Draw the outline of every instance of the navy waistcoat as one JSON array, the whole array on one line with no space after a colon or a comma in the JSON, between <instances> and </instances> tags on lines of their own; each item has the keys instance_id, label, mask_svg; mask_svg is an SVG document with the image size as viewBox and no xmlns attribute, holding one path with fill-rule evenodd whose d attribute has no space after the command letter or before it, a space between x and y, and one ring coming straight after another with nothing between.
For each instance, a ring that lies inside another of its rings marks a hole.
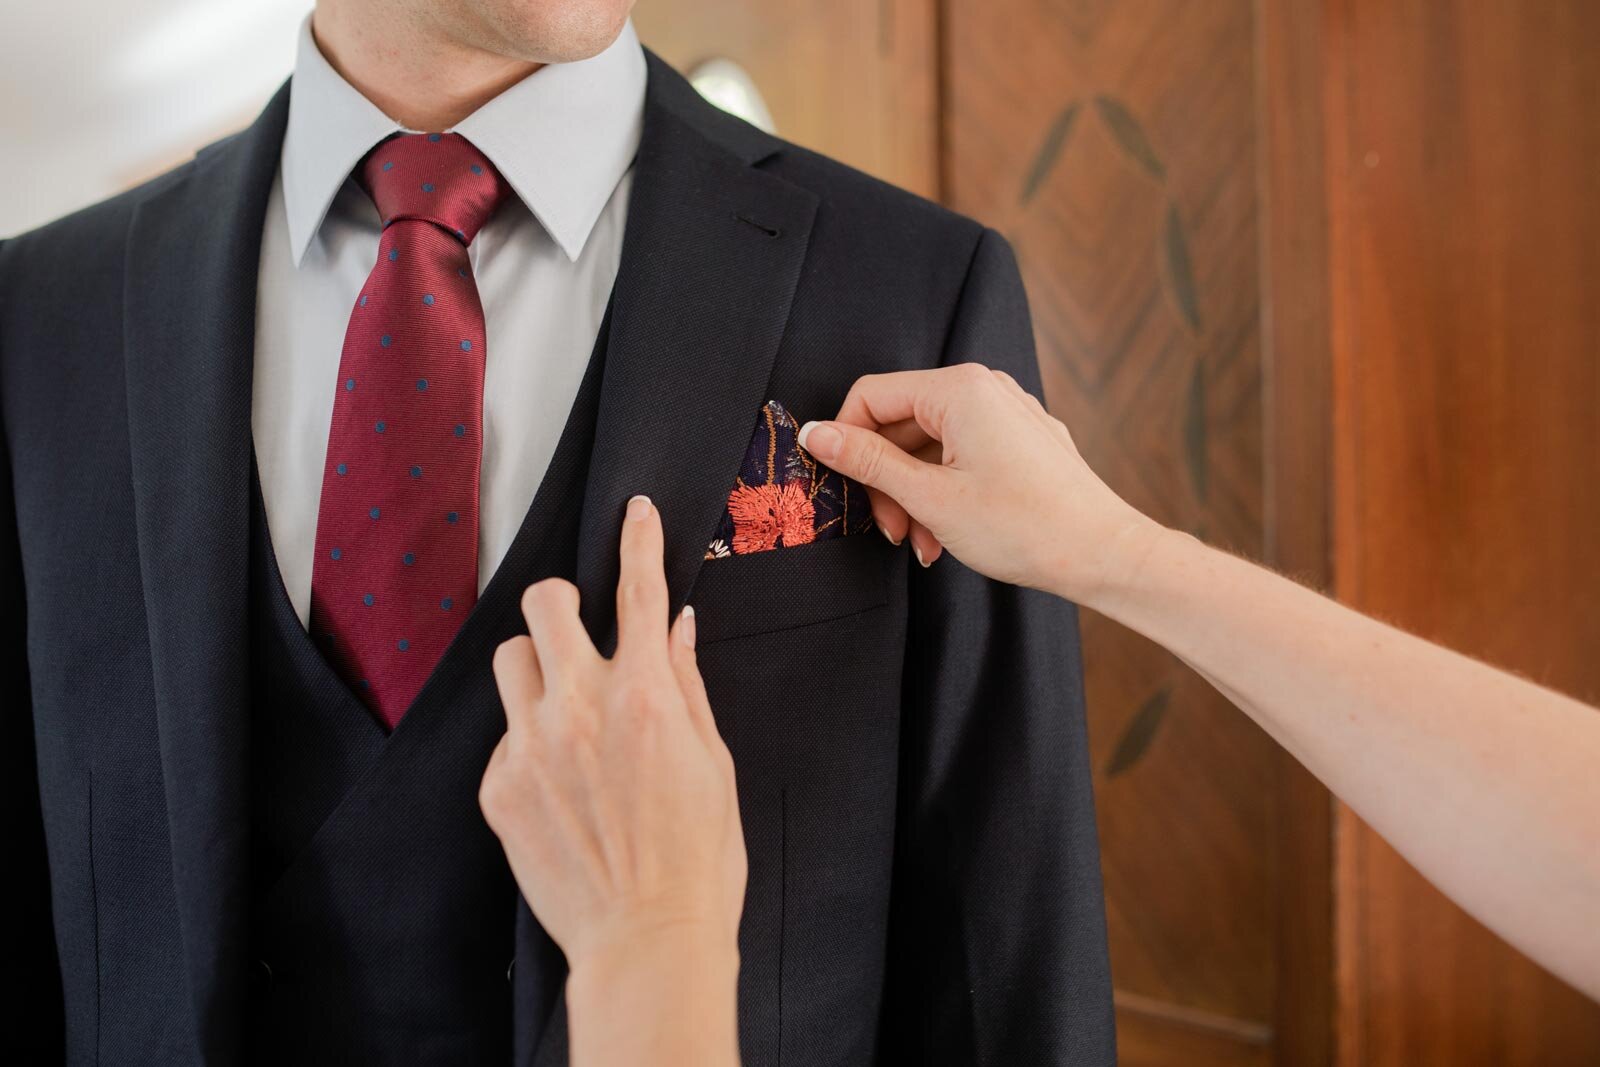
<instances>
[{"instance_id":1,"label":"navy waistcoat","mask_svg":"<svg viewBox=\"0 0 1600 1067\"><path fill-rule=\"evenodd\" d=\"M582 497L598 402L601 358L592 360L553 462L511 549L454 643L395 731L389 735L322 657L293 611L277 568L258 484L253 494L251 555L252 691L250 746L251 922L256 968L249 1027L250 1056L259 1063L505 1063L512 1041L510 969L515 949L516 889L503 855L476 806L477 784L504 723L488 664L526 585L545 576L574 576ZM605 326L595 349L604 352Z\"/></svg>"}]
</instances>

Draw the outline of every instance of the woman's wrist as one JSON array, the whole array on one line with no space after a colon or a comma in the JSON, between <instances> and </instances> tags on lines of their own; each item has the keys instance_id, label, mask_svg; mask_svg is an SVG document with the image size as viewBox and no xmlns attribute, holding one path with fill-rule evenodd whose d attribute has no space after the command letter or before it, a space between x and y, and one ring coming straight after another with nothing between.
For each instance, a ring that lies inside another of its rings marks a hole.
<instances>
[{"instance_id":1,"label":"woman's wrist","mask_svg":"<svg viewBox=\"0 0 1600 1067\"><path fill-rule=\"evenodd\" d=\"M1051 562L1050 569L1053 579L1045 585L1047 591L1091 609L1107 614L1108 606L1136 589L1149 555L1173 532L1130 507L1124 521L1110 526L1101 539L1098 553L1092 561L1062 558Z\"/></svg>"},{"instance_id":2,"label":"woman's wrist","mask_svg":"<svg viewBox=\"0 0 1600 1067\"><path fill-rule=\"evenodd\" d=\"M737 986L739 959L736 939L723 929L704 924L681 922L659 927L604 946L572 961L566 988L574 1064L625 1062L678 1062L714 1065L737 1064Z\"/></svg>"}]
</instances>

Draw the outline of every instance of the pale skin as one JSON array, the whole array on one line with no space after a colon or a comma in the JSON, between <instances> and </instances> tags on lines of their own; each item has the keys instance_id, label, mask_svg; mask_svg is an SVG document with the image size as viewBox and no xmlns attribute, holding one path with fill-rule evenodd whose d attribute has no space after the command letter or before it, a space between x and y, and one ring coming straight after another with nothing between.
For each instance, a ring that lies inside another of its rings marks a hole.
<instances>
[{"instance_id":1,"label":"pale skin","mask_svg":"<svg viewBox=\"0 0 1600 1067\"><path fill-rule=\"evenodd\" d=\"M445 131L545 64L577 61L597 55L617 39L635 0L318 0L312 18L313 34L324 57L353 86L398 124L415 131Z\"/></svg>"},{"instance_id":2,"label":"pale skin","mask_svg":"<svg viewBox=\"0 0 1600 1067\"><path fill-rule=\"evenodd\" d=\"M718 1066L738 1064L735 1000L738 968L737 935L746 882L746 858L731 758L717 731L695 661L693 611L683 612L670 629L659 514L646 497L635 497L628 506L622 529L617 653L607 660L596 651L578 616L578 589L556 578L530 586L521 602L529 633L499 647L493 667L507 717L507 732L492 756L480 789L480 805L532 910L566 957L571 1062L577 1067L650 1063Z\"/></svg>"},{"instance_id":3,"label":"pale skin","mask_svg":"<svg viewBox=\"0 0 1600 1067\"><path fill-rule=\"evenodd\" d=\"M1008 376L971 365L861 379L834 421L803 426L804 443L820 460L868 486L883 535L898 544L909 537L925 567L947 551L988 576L1068 597L1158 641L1184 659L1303 763L1449 896L1514 945L1580 990L1600 999L1600 755L1600 711L1362 616L1285 578L1163 527L1133 510L1091 472L1066 429ZM744 872L716 819L670 824L674 784L690 777L673 762L647 776L633 751L612 763L590 759L585 775L552 775L544 789L568 789L563 805L606 815L588 822L526 818L500 831L509 849L596 851L604 840L622 856L668 841L658 872L661 888L617 893L603 863L514 866L538 912L601 931L589 943L608 943L607 930L667 926L696 889L721 909L730 902L728 868ZM689 923L684 938L625 962L600 952L654 1043L630 1043L617 1034L606 1058L575 1058L574 1064L730 1064L727 1036L734 1014L726 924L699 943L686 943L699 927ZM506 663L496 662L510 717L633 716L628 703L649 701L651 684L667 688L659 661L648 678L620 654L609 668L586 673L588 690L532 702L506 687ZM685 1004L683 977L701 972L703 960L720 977L725 1001ZM662 621L651 638L678 667L677 691L704 695ZM708 1053L662 1056L664 1033L688 1043L701 1027L724 1042ZM625 568L624 585L657 580L659 549L653 541L648 568ZM578 629L575 593L565 592L550 607ZM598 1024L581 1016L596 1004L580 996L569 1004L576 1032ZM695 734L719 760L726 756L711 728ZM666 619L664 593L653 601L658 619ZM650 809L656 822L644 823L633 808ZM536 777L543 769L521 764L517 772ZM732 805L731 766L723 786ZM674 748L661 758L689 760Z\"/></svg>"}]
</instances>

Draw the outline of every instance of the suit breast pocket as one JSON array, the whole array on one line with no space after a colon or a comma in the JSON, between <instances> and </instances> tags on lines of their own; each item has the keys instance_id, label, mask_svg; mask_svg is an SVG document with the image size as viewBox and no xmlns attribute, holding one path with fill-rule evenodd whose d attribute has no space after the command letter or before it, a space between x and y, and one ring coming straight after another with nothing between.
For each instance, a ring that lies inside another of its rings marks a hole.
<instances>
[{"instance_id":1,"label":"suit breast pocket","mask_svg":"<svg viewBox=\"0 0 1600 1067\"><path fill-rule=\"evenodd\" d=\"M861 613L889 602L889 568L896 554L882 538L863 534L786 548L705 561L688 600L697 608L697 640L701 644L797 628Z\"/></svg>"}]
</instances>

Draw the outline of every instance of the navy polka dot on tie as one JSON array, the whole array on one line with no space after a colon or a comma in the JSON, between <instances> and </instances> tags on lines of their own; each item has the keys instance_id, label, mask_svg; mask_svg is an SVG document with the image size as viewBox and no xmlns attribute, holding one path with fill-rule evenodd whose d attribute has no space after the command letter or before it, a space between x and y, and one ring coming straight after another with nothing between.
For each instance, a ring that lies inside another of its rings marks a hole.
<instances>
[{"instance_id":1,"label":"navy polka dot on tie","mask_svg":"<svg viewBox=\"0 0 1600 1067\"><path fill-rule=\"evenodd\" d=\"M446 521L451 524L457 523L459 517L457 512L451 512L446 514Z\"/></svg>"},{"instance_id":2,"label":"navy polka dot on tie","mask_svg":"<svg viewBox=\"0 0 1600 1067\"><path fill-rule=\"evenodd\" d=\"M370 681L367 679L361 679L359 684L361 689L365 691L366 690L370 689Z\"/></svg>"},{"instance_id":3,"label":"navy polka dot on tie","mask_svg":"<svg viewBox=\"0 0 1600 1067\"><path fill-rule=\"evenodd\" d=\"M452 609L453 605L453 599L449 597L446 597L441 600L440 605L441 609L447 611Z\"/></svg>"},{"instance_id":4,"label":"navy polka dot on tie","mask_svg":"<svg viewBox=\"0 0 1600 1067\"><path fill-rule=\"evenodd\" d=\"M422 298L422 303L426 306L433 306L435 301L433 294L425 294Z\"/></svg>"},{"instance_id":5,"label":"navy polka dot on tie","mask_svg":"<svg viewBox=\"0 0 1600 1067\"><path fill-rule=\"evenodd\" d=\"M426 193L433 193L436 187L431 183L423 183L421 186L422 191Z\"/></svg>"},{"instance_id":6,"label":"navy polka dot on tie","mask_svg":"<svg viewBox=\"0 0 1600 1067\"><path fill-rule=\"evenodd\" d=\"M410 469L410 475L414 478L420 478L422 474L422 468L418 465L413 465Z\"/></svg>"},{"instance_id":7,"label":"navy polka dot on tie","mask_svg":"<svg viewBox=\"0 0 1600 1067\"><path fill-rule=\"evenodd\" d=\"M336 466L336 471L338 475L343 476L348 473L348 469L347 464L341 463Z\"/></svg>"},{"instance_id":8,"label":"navy polka dot on tie","mask_svg":"<svg viewBox=\"0 0 1600 1067\"><path fill-rule=\"evenodd\" d=\"M391 335L385 334L380 337L380 346L387 348L392 344L392 339Z\"/></svg>"},{"instance_id":9,"label":"navy polka dot on tie","mask_svg":"<svg viewBox=\"0 0 1600 1067\"><path fill-rule=\"evenodd\" d=\"M436 143L441 140L442 135L438 133L433 133L428 136L429 142Z\"/></svg>"},{"instance_id":10,"label":"navy polka dot on tie","mask_svg":"<svg viewBox=\"0 0 1600 1067\"><path fill-rule=\"evenodd\" d=\"M402 561L404 565L409 566L415 563L415 554L409 552L404 554Z\"/></svg>"},{"instance_id":11,"label":"navy polka dot on tie","mask_svg":"<svg viewBox=\"0 0 1600 1067\"><path fill-rule=\"evenodd\" d=\"M366 307L368 300L367 294L362 294L359 299L358 304L361 307Z\"/></svg>"},{"instance_id":12,"label":"navy polka dot on tie","mask_svg":"<svg viewBox=\"0 0 1600 1067\"><path fill-rule=\"evenodd\" d=\"M388 254L388 258L391 262L397 260L399 255L398 249L391 249Z\"/></svg>"},{"instance_id":13,"label":"navy polka dot on tie","mask_svg":"<svg viewBox=\"0 0 1600 1067\"><path fill-rule=\"evenodd\" d=\"M383 164L382 170L386 172L392 169L393 165L394 165L392 161L388 161Z\"/></svg>"},{"instance_id":14,"label":"navy polka dot on tie","mask_svg":"<svg viewBox=\"0 0 1600 1067\"><path fill-rule=\"evenodd\" d=\"M345 387L346 391L354 391L356 383L354 378L348 378L345 383Z\"/></svg>"},{"instance_id":15,"label":"navy polka dot on tie","mask_svg":"<svg viewBox=\"0 0 1600 1067\"><path fill-rule=\"evenodd\" d=\"M372 507L369 512L370 519L376 520L380 518L381 511L379 507Z\"/></svg>"},{"instance_id":16,"label":"navy polka dot on tie","mask_svg":"<svg viewBox=\"0 0 1600 1067\"><path fill-rule=\"evenodd\" d=\"M465 243L467 239L464 231L457 229L454 232L458 239Z\"/></svg>"},{"instance_id":17,"label":"navy polka dot on tie","mask_svg":"<svg viewBox=\"0 0 1600 1067\"><path fill-rule=\"evenodd\" d=\"M334 560L338 560L342 557L342 552L340 548L332 548L330 551L330 558Z\"/></svg>"},{"instance_id":18,"label":"navy polka dot on tie","mask_svg":"<svg viewBox=\"0 0 1600 1067\"><path fill-rule=\"evenodd\" d=\"M363 602L365 606L372 606L375 602L375 598L373 594L369 593L363 596Z\"/></svg>"},{"instance_id":19,"label":"navy polka dot on tie","mask_svg":"<svg viewBox=\"0 0 1600 1067\"><path fill-rule=\"evenodd\" d=\"M406 639L401 639L397 641L396 646L398 650L403 652L408 650L409 646L409 641Z\"/></svg>"},{"instance_id":20,"label":"navy polka dot on tie","mask_svg":"<svg viewBox=\"0 0 1600 1067\"><path fill-rule=\"evenodd\" d=\"M458 268L457 272L459 277L463 279L468 278L468 272L466 268Z\"/></svg>"},{"instance_id":21,"label":"navy polka dot on tie","mask_svg":"<svg viewBox=\"0 0 1600 1067\"><path fill-rule=\"evenodd\" d=\"M472 164L470 169L473 174L480 175L483 173L483 168L477 164Z\"/></svg>"},{"instance_id":22,"label":"navy polka dot on tie","mask_svg":"<svg viewBox=\"0 0 1600 1067\"><path fill-rule=\"evenodd\" d=\"M428 387L428 380L424 378L417 380L416 387L418 391L426 391Z\"/></svg>"},{"instance_id":23,"label":"navy polka dot on tie","mask_svg":"<svg viewBox=\"0 0 1600 1067\"><path fill-rule=\"evenodd\" d=\"M459 438L464 436L466 432L466 428L464 424L457 424L453 430L454 436Z\"/></svg>"},{"instance_id":24,"label":"navy polka dot on tie","mask_svg":"<svg viewBox=\"0 0 1600 1067\"><path fill-rule=\"evenodd\" d=\"M472 341L465 339L461 341L460 346L461 350L466 351L471 351L472 347Z\"/></svg>"},{"instance_id":25,"label":"navy polka dot on tie","mask_svg":"<svg viewBox=\"0 0 1600 1067\"><path fill-rule=\"evenodd\" d=\"M386 423L383 421L378 421L374 428L376 433L384 433L386 430Z\"/></svg>"}]
</instances>

